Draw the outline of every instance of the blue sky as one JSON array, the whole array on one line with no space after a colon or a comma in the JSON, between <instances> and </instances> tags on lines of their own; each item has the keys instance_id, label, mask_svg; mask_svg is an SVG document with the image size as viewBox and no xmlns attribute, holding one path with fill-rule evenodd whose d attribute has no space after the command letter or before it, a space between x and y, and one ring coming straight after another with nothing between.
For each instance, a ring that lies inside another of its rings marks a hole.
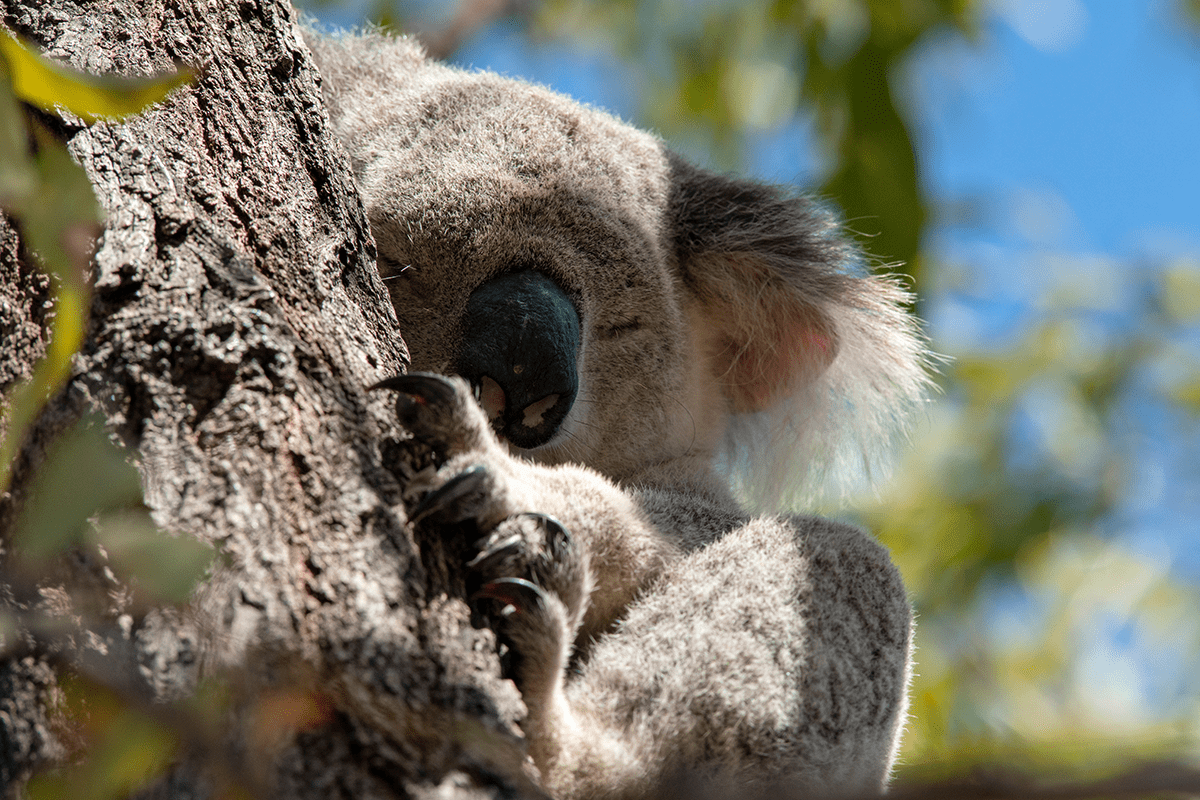
<instances>
[{"instance_id":1,"label":"blue sky","mask_svg":"<svg viewBox=\"0 0 1200 800\"><path fill-rule=\"evenodd\" d=\"M945 42L929 47L914 68L928 185L935 195L955 197L979 192L1012 199L1015 204L1040 202L1059 224L1040 232L1058 246L1119 256L1160 255L1163 251L1200 250L1200 43L1182 33L1173 3L1127 0L1034 2L1013 0L999 4L978 46Z\"/></svg>"}]
</instances>

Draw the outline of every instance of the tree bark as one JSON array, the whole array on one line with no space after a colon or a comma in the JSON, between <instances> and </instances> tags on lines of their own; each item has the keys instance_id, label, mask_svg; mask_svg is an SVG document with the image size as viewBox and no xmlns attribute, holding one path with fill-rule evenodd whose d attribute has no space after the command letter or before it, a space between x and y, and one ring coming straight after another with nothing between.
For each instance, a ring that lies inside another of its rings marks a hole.
<instances>
[{"instance_id":1,"label":"tree bark","mask_svg":"<svg viewBox=\"0 0 1200 800\"><path fill-rule=\"evenodd\" d=\"M68 130L68 146L90 178L108 218L92 261L94 288L89 334L68 387L49 403L24 445L10 495L0 499L0 531L6 548L16 511L50 440L86 410L97 410L139 463L147 504L160 527L216 545L224 561L184 609L156 609L123 626L104 618L69 658L43 650L8 651L0 673L0 781L10 796L37 766L64 754L53 707L55 675L91 662L133 695L157 704L191 693L202 675L215 674L249 687L243 711L263 689L297 686L326 700L332 711L321 724L263 752L247 729L250 713L234 713L228 745L274 795L300 798L531 795L517 722L524 709L512 684L501 679L491 632L471 625L454 541L415 542L402 512L403 472L387 446L402 436L385 397L367 396L365 386L403 370L405 351L392 308L374 267L374 245L344 154L329 132L314 67L286 4L195 0L7 0L0 21L54 57L94 73L153 74L180 62L196 70L196 81L137 117ZM26 376L45 346L45 286L17 245L17 230L0 219L1 389ZM209 753L193 752L145 794L166 798L204 797L217 790ZM8 586L10 607L32 608L53 588L46 577L32 595Z\"/></svg>"}]
</instances>

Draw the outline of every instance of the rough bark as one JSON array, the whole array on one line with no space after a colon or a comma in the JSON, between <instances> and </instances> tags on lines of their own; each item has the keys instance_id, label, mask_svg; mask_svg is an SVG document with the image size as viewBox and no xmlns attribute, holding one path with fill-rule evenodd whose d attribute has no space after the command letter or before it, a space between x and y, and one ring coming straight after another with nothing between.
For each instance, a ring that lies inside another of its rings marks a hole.
<instances>
[{"instance_id":1,"label":"rough bark","mask_svg":"<svg viewBox=\"0 0 1200 800\"><path fill-rule=\"evenodd\" d=\"M151 611L124 627L102 619L95 633L94 661L133 694L158 702L189 693L202 673L232 675L253 689L297 685L326 697L335 711L325 724L268 753L257 753L235 729L228 738L280 797L528 796L517 722L523 709L512 685L500 679L491 632L472 626L450 542L414 542L400 506L401 483L380 446L401 436L385 398L368 396L363 387L402 370L405 348L373 262L374 246L344 156L328 132L313 66L287 6L273 2L58 0L8 1L0 21L62 60L95 73L154 74L181 62L196 69L198 78L159 106L121 123L104 122L69 132L69 149L86 170L108 218L93 259L95 290L89 336L68 386L48 407L26 442L11 495L0 499L0 524L8 527L49 440L86 409L97 409L139 462L148 506L159 526L217 545L226 561L184 610ZM0 780L11 795L34 767L62 754L49 701L57 673L86 658L81 647L57 653L8 651L0 672ZM0 220L1 388L26 375L44 346L44 284L37 284L13 228ZM207 797L214 785L202 753L186 759L147 795L164 798ZM8 586L6 601L19 609L35 606L51 587L45 580L33 596Z\"/></svg>"}]
</instances>

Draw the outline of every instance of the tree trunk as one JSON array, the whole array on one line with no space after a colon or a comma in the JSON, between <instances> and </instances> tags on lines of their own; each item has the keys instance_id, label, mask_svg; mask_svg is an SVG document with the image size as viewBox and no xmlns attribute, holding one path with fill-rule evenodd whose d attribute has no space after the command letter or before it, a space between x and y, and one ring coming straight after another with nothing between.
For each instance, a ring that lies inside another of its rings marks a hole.
<instances>
[{"instance_id":1,"label":"tree trunk","mask_svg":"<svg viewBox=\"0 0 1200 800\"><path fill-rule=\"evenodd\" d=\"M0 675L0 781L10 796L35 767L65 752L51 703L55 679L92 657L131 694L158 703L190 693L208 673L250 688L227 737L230 748L275 795L298 798L536 795L528 780L517 722L524 709L513 686L500 678L491 632L472 626L451 542L414 542L400 505L403 479L384 446L402 436L385 397L367 396L365 386L403 370L405 351L393 310L374 267L374 247L345 156L328 131L315 70L288 6L273 2L94 0L5 1L2 23L69 64L96 73L152 74L181 62L196 70L197 79L160 105L122 123L100 123L68 132L69 149L85 169L108 218L93 258L94 294L88 338L66 389L50 402L23 446L11 494L0 499L0 530L6 549L16 511L49 441L88 409L98 410L139 462L147 504L159 526L216 545L224 563L182 610L156 609L123 626L106 619L67 657L42 649L8 650ZM1 389L27 374L43 349L46 287L16 245L16 231L0 217ZM248 710L263 690L296 687L319 697L331 710L322 723L270 748L256 747ZM146 792L157 798L203 797L217 791L210 754L195 751ZM32 595L9 586L10 607L32 608L54 588L47 577Z\"/></svg>"}]
</instances>

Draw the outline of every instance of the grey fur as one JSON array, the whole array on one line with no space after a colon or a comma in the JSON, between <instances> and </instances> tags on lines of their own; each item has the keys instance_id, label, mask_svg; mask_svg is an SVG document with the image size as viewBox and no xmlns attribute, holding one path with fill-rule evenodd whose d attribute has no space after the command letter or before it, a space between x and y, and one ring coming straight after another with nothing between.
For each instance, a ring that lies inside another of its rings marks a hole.
<instances>
[{"instance_id":1,"label":"grey fur","mask_svg":"<svg viewBox=\"0 0 1200 800\"><path fill-rule=\"evenodd\" d=\"M455 382L451 403L401 403L413 430L431 440L443 459L433 487L477 466L469 514L488 535L478 562L522 580L493 583L494 597L524 598L528 607L496 623L523 657L516 678L528 708L525 728L543 783L557 797L640 797L658 790L679 769L720 782L766 785L784 779L823 793L878 791L890 773L905 713L912 620L905 590L885 551L858 528L806 516L750 516L733 495L781 506L830 469L840 470L886 446L925 391L924 348L894 280L868 274L825 210L782 189L701 171L671 154L657 138L537 86L431 63L411 41L372 34L330 38L308 32L333 125L349 153L379 248L379 264L417 369L447 373L456 358L468 296L482 283L504 272L533 268L549 276L574 300L582 323L578 398L553 441L524 451L499 442L464 384ZM528 511L562 521L570 539L556 539Z\"/></svg>"}]
</instances>

